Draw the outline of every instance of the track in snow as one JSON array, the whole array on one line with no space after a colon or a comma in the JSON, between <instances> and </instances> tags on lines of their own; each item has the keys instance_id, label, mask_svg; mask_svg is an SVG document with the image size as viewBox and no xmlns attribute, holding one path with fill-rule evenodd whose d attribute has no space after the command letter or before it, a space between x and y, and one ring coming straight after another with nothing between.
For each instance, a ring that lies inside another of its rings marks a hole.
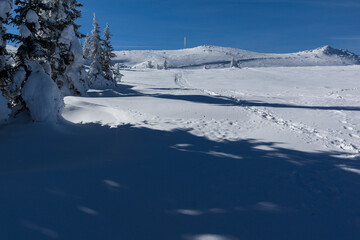
<instances>
[{"instance_id":1,"label":"track in snow","mask_svg":"<svg viewBox=\"0 0 360 240\"><path fill-rule=\"evenodd\" d=\"M181 88L194 90L213 97L225 98L226 99L232 101L252 113L255 114L263 120L268 121L274 124L284 131L290 131L294 132L308 144L311 144L319 142L331 150L334 146L339 149L352 154L351 157L356 158L360 156L360 147L334 135L333 132L316 129L301 123L294 122L291 120L287 120L278 116L267 108L262 107L247 106L241 102L247 102L239 97L235 97L232 92L221 91L221 93L206 89L201 89L191 86L190 82L186 77L184 71L175 74L174 83ZM360 139L358 132L352 127L348 123L345 119L342 123L345 124L344 129L350 132L349 134L351 138ZM336 112L346 116L346 114L341 111L336 111ZM352 89L346 89L343 91L357 90L357 88ZM337 92L331 93L336 94Z\"/></svg>"}]
</instances>

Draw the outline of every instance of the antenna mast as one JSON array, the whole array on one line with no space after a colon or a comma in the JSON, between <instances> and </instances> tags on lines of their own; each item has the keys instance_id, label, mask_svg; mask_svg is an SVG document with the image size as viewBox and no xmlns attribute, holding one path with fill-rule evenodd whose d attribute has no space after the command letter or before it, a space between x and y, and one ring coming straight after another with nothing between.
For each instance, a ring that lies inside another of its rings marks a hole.
<instances>
[{"instance_id":1,"label":"antenna mast","mask_svg":"<svg viewBox=\"0 0 360 240\"><path fill-rule=\"evenodd\" d=\"M187 40L185 36L184 38L184 49L188 48L187 47Z\"/></svg>"}]
</instances>

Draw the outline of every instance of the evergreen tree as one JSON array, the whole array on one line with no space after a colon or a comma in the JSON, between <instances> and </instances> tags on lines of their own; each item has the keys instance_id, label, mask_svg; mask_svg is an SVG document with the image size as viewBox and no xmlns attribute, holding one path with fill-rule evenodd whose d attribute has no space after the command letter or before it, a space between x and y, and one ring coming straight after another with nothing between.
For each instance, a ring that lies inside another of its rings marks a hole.
<instances>
[{"instance_id":1,"label":"evergreen tree","mask_svg":"<svg viewBox=\"0 0 360 240\"><path fill-rule=\"evenodd\" d=\"M21 90L32 70L32 66L31 61L35 61L42 65L46 65L45 59L48 54L46 51L52 43L44 39L43 36L44 25L45 21L40 15L48 9L46 4L40 0L14 0L17 7L15 10L16 15L11 18L11 23L18 27L20 35L13 35L13 39L19 42L19 46L15 57L16 63L14 70L12 83L10 87L11 95L11 102L14 106L23 107L24 103L21 97Z\"/></svg>"},{"instance_id":2,"label":"evergreen tree","mask_svg":"<svg viewBox=\"0 0 360 240\"><path fill-rule=\"evenodd\" d=\"M10 81L10 67L8 63L8 53L6 50L6 28L2 25L8 23L9 13L12 7L12 1L8 0L0 0L0 121L7 119L9 114L10 114L10 110L8 104L9 92L8 88Z\"/></svg>"},{"instance_id":3,"label":"evergreen tree","mask_svg":"<svg viewBox=\"0 0 360 240\"><path fill-rule=\"evenodd\" d=\"M29 112L33 120L45 120L51 115L57 115L62 104L59 90L51 78L51 68L50 64L46 59L52 52L54 48L54 44L46 35L49 23L44 13L50 10L49 5L41 0L14 0L17 7L15 10L16 16L11 19L12 23L19 28L20 35L14 36L19 42L19 46L16 54L15 69L12 78L12 82L10 88L12 95L12 104L21 109L25 107Z\"/></svg>"},{"instance_id":4,"label":"evergreen tree","mask_svg":"<svg viewBox=\"0 0 360 240\"><path fill-rule=\"evenodd\" d=\"M6 49L6 29L4 25L2 24L7 24L9 19L9 13L12 7L12 1L8 0L0 0L0 89L4 91L6 86L9 82L10 77L9 79L8 59L9 55Z\"/></svg>"},{"instance_id":5,"label":"evergreen tree","mask_svg":"<svg viewBox=\"0 0 360 240\"><path fill-rule=\"evenodd\" d=\"M120 82L121 82L122 76L123 76L120 71L120 64L116 64L116 66L114 72L114 80L117 82L115 83Z\"/></svg>"},{"instance_id":6,"label":"evergreen tree","mask_svg":"<svg viewBox=\"0 0 360 240\"><path fill-rule=\"evenodd\" d=\"M62 91L66 95L80 95L85 94L85 71L83 65L83 56L80 39L78 38L83 36L78 31L79 26L74 21L82 14L76 8L82 5L76 2L78 1L70 0L46 0L50 9L42 15L46 16L47 23L46 36L52 42L54 47L51 52L52 52L48 59L51 64L52 70L52 77Z\"/></svg>"},{"instance_id":7,"label":"evergreen tree","mask_svg":"<svg viewBox=\"0 0 360 240\"><path fill-rule=\"evenodd\" d=\"M14 0L17 7L15 10L16 16L11 19L11 21L14 25L18 27L20 35L14 36L20 43L17 53L17 61L18 65L22 65L26 66L26 61L30 59L44 60L47 53L45 51L50 48L47 46L51 45L51 42L43 38L43 34L45 29L46 20L42 17L42 13L48 10L48 5L40 0Z\"/></svg>"},{"instance_id":8,"label":"evergreen tree","mask_svg":"<svg viewBox=\"0 0 360 240\"><path fill-rule=\"evenodd\" d=\"M99 59L100 60L102 56L101 38L100 35L100 27L95 13L94 12L93 23L93 29L89 38L89 51L88 58L92 60L94 60L97 56Z\"/></svg>"},{"instance_id":9,"label":"evergreen tree","mask_svg":"<svg viewBox=\"0 0 360 240\"><path fill-rule=\"evenodd\" d=\"M72 26L73 25L76 37L80 38L84 38L86 36L78 31L81 26L75 23L75 20L81 17L81 11L78 9L80 8L84 5L76 0L67 0L69 8L69 11L67 12L67 16L71 22Z\"/></svg>"},{"instance_id":10,"label":"evergreen tree","mask_svg":"<svg viewBox=\"0 0 360 240\"><path fill-rule=\"evenodd\" d=\"M12 7L12 1L8 0L0 0L0 72L4 70L6 67L7 58L8 54L6 50L6 29L4 25L2 24L7 24L9 19L9 13Z\"/></svg>"},{"instance_id":11,"label":"evergreen tree","mask_svg":"<svg viewBox=\"0 0 360 240\"><path fill-rule=\"evenodd\" d=\"M100 29L96 16L95 12L94 14L93 23L93 28L89 43L90 49L89 54L89 58L92 60L89 71L89 84L93 87L100 87L104 85L106 85L105 82L106 81L103 76L103 71L102 67L103 59L103 50L101 46Z\"/></svg>"},{"instance_id":12,"label":"evergreen tree","mask_svg":"<svg viewBox=\"0 0 360 240\"><path fill-rule=\"evenodd\" d=\"M164 60L163 69L166 70L168 69L168 64L166 59Z\"/></svg>"},{"instance_id":13,"label":"evergreen tree","mask_svg":"<svg viewBox=\"0 0 360 240\"><path fill-rule=\"evenodd\" d=\"M104 34L103 36L104 38L101 43L102 49L102 63L103 75L105 79L116 82L115 81L113 77L112 66L114 65L112 61L112 58L116 57L115 53L110 40L112 35L110 32L109 24L106 24L106 26L104 30Z\"/></svg>"}]
</instances>

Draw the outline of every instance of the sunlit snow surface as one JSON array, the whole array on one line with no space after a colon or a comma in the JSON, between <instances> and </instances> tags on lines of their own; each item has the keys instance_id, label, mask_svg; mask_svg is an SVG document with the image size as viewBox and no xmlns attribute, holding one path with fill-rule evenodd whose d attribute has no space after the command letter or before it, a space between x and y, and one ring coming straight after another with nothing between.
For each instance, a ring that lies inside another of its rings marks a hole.
<instances>
[{"instance_id":1,"label":"sunlit snow surface","mask_svg":"<svg viewBox=\"0 0 360 240\"><path fill-rule=\"evenodd\" d=\"M89 90L89 97L66 97L63 117L67 120L59 120L57 124L33 123L19 116L16 120L0 126L0 239L36 239L97 240L101 239L150 240L262 240L266 239L285 240L323 239L328 240L360 240L360 164L359 160L360 134L360 66L341 67L314 67L193 70L123 70L123 81L117 89Z\"/></svg>"},{"instance_id":2,"label":"sunlit snow surface","mask_svg":"<svg viewBox=\"0 0 360 240\"><path fill-rule=\"evenodd\" d=\"M150 66L162 68L165 61L168 68L187 68L200 69L204 67L209 68L223 68L229 67L232 58L239 63L241 67L270 67L323 66L360 65L360 57L355 54L345 50L335 49L330 46L326 46L312 50L298 52L285 54L267 54L248 51L239 49L205 45L197 47L179 50L166 50L158 51L146 50L124 51L116 52L115 63L135 69L143 69Z\"/></svg>"},{"instance_id":3,"label":"sunlit snow surface","mask_svg":"<svg viewBox=\"0 0 360 240\"><path fill-rule=\"evenodd\" d=\"M171 131L175 129L185 129L197 136L202 136L215 141L234 141L242 139L256 139L262 141L277 142L281 146L293 149L308 151L342 151L356 157L360 149L360 88L360 66L348 67L317 67L232 69L210 70L178 70L160 71L156 70L124 71L123 85L118 89L90 90L90 98L69 97L65 99L66 105L63 115L67 120L76 123L92 123L96 122L113 127L120 125L127 124L154 129Z\"/></svg>"}]
</instances>

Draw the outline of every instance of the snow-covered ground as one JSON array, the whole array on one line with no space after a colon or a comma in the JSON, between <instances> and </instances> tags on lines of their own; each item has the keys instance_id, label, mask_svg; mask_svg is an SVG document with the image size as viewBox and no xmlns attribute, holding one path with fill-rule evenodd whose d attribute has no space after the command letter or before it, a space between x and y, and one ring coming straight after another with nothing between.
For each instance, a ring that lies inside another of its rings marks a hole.
<instances>
[{"instance_id":1,"label":"snow-covered ground","mask_svg":"<svg viewBox=\"0 0 360 240\"><path fill-rule=\"evenodd\" d=\"M256 139L260 141L275 142L279 146L306 151L339 151L357 156L360 149L360 78L360 66L349 66L345 67L309 67L287 68L259 68L208 70L178 70L160 71L154 70L132 71L124 71L122 91L106 90L90 90L90 98L69 97L65 99L66 107L63 113L64 118L75 123L89 123L96 122L113 127L124 124L161 130L172 131L176 129L188 129L189 133L216 141L234 141L242 139Z\"/></svg>"},{"instance_id":2,"label":"snow-covered ground","mask_svg":"<svg viewBox=\"0 0 360 240\"><path fill-rule=\"evenodd\" d=\"M229 67L231 59L238 61L241 67L262 67L307 66L329 66L356 65L360 65L360 57L357 55L346 50L337 49L330 46L326 46L312 50L303 51L295 53L283 54L269 54L253 52L239 49L214 46L205 45L194 48L179 50L170 50L156 51L148 50L126 51L116 52L117 57L113 60L123 66L139 69L148 68L163 68L165 60L168 68L191 68L195 69L204 68L220 68Z\"/></svg>"},{"instance_id":3,"label":"snow-covered ground","mask_svg":"<svg viewBox=\"0 0 360 240\"><path fill-rule=\"evenodd\" d=\"M123 70L123 83L117 89L91 90L88 97L66 97L62 120L55 125L17 121L0 126L1 156L0 165L0 217L4 225L0 227L0 239L153 239L175 240L310 239L360 239L360 158L360 66L308 67L283 67L197 70L180 68L168 70L134 69Z\"/></svg>"}]
</instances>

